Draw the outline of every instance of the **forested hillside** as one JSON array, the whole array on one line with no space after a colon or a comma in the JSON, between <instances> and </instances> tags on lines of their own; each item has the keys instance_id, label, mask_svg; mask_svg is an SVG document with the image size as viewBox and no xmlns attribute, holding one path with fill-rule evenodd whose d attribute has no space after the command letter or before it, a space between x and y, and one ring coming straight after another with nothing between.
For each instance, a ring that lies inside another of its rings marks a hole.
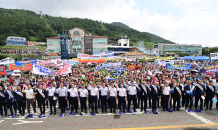
<instances>
[{"instance_id":1,"label":"forested hillside","mask_svg":"<svg viewBox=\"0 0 218 130\"><path fill-rule=\"evenodd\" d=\"M63 32L63 28L65 30L77 27L84 29L86 33L91 33L92 35L109 36L109 40L115 40L119 39L122 35L127 35L130 40L130 44L134 45L139 41L151 42L160 43L172 43L173 45L173 42L164 39L158 36L151 34L147 32L140 32L136 30L132 29L127 29L122 27L99 21L96 21L89 19L71 18L55 17L47 15L40 16L34 12L32 11L12 9L6 9L0 8L0 45L4 45L3 44L8 36L17 36L26 37L28 41L29 40L31 41L46 42L45 38L50 37L54 37Z\"/></svg>"},{"instance_id":2,"label":"forested hillside","mask_svg":"<svg viewBox=\"0 0 218 130\"><path fill-rule=\"evenodd\" d=\"M125 24L124 24L120 22L112 22L114 23L110 23L113 25L122 27L126 29L132 29L130 27Z\"/></svg>"}]
</instances>

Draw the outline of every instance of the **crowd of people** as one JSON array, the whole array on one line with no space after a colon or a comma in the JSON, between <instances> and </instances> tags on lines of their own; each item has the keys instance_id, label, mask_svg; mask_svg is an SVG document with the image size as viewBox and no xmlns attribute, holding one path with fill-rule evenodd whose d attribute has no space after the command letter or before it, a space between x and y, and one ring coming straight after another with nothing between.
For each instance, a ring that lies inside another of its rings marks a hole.
<instances>
[{"instance_id":1,"label":"crowd of people","mask_svg":"<svg viewBox=\"0 0 218 130\"><path fill-rule=\"evenodd\" d=\"M112 67L108 68L104 67L100 63L93 66L89 66L86 64L78 64L76 68L72 69L72 73L65 75L37 75L30 73L29 75L15 76L10 76L0 75L0 115L11 116L16 119L18 115L24 115L26 110L29 116L31 113L30 108L32 105L34 115L41 117L45 116L45 108L50 106L50 114L57 114L57 109L60 109L60 116L64 117L67 109L70 115L78 114L83 115L89 113L93 116L101 110L101 113L116 113L118 109L120 114L124 114L127 112L136 113L136 108L140 108L141 112L158 114L160 110L172 112L175 111L179 111L182 106L189 112L198 111L202 111L204 106L205 108L212 110L213 102L213 98L218 96L217 73L199 74L196 70L207 65L213 65L217 63L210 61L186 61L178 64L183 64L188 63L192 64L191 69L170 69L160 65L156 62L149 63L147 62L139 64L137 63L132 63L123 61L119 67L122 68L130 64L138 64L136 70L130 71L127 69L117 70ZM40 107L40 113L36 113L36 107ZM152 109L152 112L148 111L148 107ZM216 103L216 108L218 108L218 103ZM96 69L100 67L102 69Z\"/></svg>"}]
</instances>

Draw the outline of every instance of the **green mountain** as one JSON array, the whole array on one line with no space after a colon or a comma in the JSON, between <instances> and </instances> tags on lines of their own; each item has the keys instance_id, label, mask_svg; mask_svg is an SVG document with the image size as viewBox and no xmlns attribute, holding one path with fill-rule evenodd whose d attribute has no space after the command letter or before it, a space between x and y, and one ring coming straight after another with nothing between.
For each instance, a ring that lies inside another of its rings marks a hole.
<instances>
[{"instance_id":1,"label":"green mountain","mask_svg":"<svg viewBox=\"0 0 218 130\"><path fill-rule=\"evenodd\" d=\"M144 41L146 46L156 43L168 43L175 44L168 40L162 38L156 35L146 32L142 32L132 29L127 29L123 27L117 26L107 23L100 21L96 21L89 19L71 18L55 17L47 15L40 16L33 11L13 9L6 9L0 8L0 45L4 45L5 41L8 36L17 36L26 37L27 40L40 42L45 42L47 37L55 37L60 34L65 30L77 27L84 29L86 33L90 33L93 35L105 36L109 36L109 40L116 40L125 35L130 39L130 45L136 45L138 41Z\"/></svg>"},{"instance_id":2,"label":"green mountain","mask_svg":"<svg viewBox=\"0 0 218 130\"><path fill-rule=\"evenodd\" d=\"M125 28L126 29L132 29L130 27L125 24L124 24L120 22L114 22L110 24L113 25Z\"/></svg>"}]
</instances>

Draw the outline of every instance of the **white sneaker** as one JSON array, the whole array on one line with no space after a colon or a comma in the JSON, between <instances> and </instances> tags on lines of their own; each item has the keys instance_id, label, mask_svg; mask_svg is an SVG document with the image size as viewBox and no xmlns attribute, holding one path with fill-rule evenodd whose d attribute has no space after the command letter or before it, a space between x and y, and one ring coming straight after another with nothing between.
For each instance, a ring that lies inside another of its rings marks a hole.
<instances>
[{"instance_id":1,"label":"white sneaker","mask_svg":"<svg viewBox=\"0 0 218 130\"><path fill-rule=\"evenodd\" d=\"M45 114L42 114L42 116L45 116Z\"/></svg>"},{"instance_id":2,"label":"white sneaker","mask_svg":"<svg viewBox=\"0 0 218 130\"><path fill-rule=\"evenodd\" d=\"M33 114L36 116L37 116L37 113Z\"/></svg>"}]
</instances>

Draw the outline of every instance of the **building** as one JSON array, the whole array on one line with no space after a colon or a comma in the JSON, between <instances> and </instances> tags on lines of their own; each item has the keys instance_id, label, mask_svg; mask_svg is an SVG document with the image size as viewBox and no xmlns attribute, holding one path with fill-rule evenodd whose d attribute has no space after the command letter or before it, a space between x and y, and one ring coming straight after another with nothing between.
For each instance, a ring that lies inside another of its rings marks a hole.
<instances>
[{"instance_id":1,"label":"building","mask_svg":"<svg viewBox=\"0 0 218 130\"><path fill-rule=\"evenodd\" d=\"M128 40L127 36L121 36L121 39L118 40L118 46L125 47L129 47L129 38Z\"/></svg>"},{"instance_id":2,"label":"building","mask_svg":"<svg viewBox=\"0 0 218 130\"><path fill-rule=\"evenodd\" d=\"M84 53L84 42L85 30L77 27L74 28L70 29L69 30L69 34L71 35L70 40L70 53L73 54L77 55L79 53Z\"/></svg>"},{"instance_id":3,"label":"building","mask_svg":"<svg viewBox=\"0 0 218 130\"><path fill-rule=\"evenodd\" d=\"M118 55L122 54L127 53L130 51L129 42L129 40L126 35L125 37L123 36L121 36L121 40L120 38L116 44L109 45L108 47L108 51L113 52L114 52L114 55Z\"/></svg>"},{"instance_id":4,"label":"building","mask_svg":"<svg viewBox=\"0 0 218 130\"><path fill-rule=\"evenodd\" d=\"M8 38L7 36L6 45L20 45L27 46L28 45L28 41L27 43L26 38L22 37L9 36Z\"/></svg>"},{"instance_id":5,"label":"building","mask_svg":"<svg viewBox=\"0 0 218 130\"><path fill-rule=\"evenodd\" d=\"M42 44L42 45L46 43L38 42L28 42L28 46L32 46L40 44Z\"/></svg>"},{"instance_id":6,"label":"building","mask_svg":"<svg viewBox=\"0 0 218 130\"><path fill-rule=\"evenodd\" d=\"M150 56L149 55L144 53L133 51L135 52L129 52L124 54L118 55L116 56L123 57L134 58L138 58Z\"/></svg>"},{"instance_id":7,"label":"building","mask_svg":"<svg viewBox=\"0 0 218 130\"><path fill-rule=\"evenodd\" d=\"M107 52L108 50L108 36L93 36L93 52Z\"/></svg>"},{"instance_id":8,"label":"building","mask_svg":"<svg viewBox=\"0 0 218 130\"><path fill-rule=\"evenodd\" d=\"M46 38L47 40L47 44L46 53L56 53L60 54L61 52L60 37L49 37L51 38Z\"/></svg>"},{"instance_id":9,"label":"building","mask_svg":"<svg viewBox=\"0 0 218 130\"><path fill-rule=\"evenodd\" d=\"M90 33L89 35L85 35L84 40L85 40L84 43L84 54L92 55L93 53L93 37Z\"/></svg>"},{"instance_id":10,"label":"building","mask_svg":"<svg viewBox=\"0 0 218 130\"><path fill-rule=\"evenodd\" d=\"M202 53L202 46L199 44L168 44L158 43L160 44L155 44L154 47L155 49L156 47L159 51L159 55L163 56L168 55L175 55L177 51L181 53L187 53L191 55L201 55Z\"/></svg>"}]
</instances>

